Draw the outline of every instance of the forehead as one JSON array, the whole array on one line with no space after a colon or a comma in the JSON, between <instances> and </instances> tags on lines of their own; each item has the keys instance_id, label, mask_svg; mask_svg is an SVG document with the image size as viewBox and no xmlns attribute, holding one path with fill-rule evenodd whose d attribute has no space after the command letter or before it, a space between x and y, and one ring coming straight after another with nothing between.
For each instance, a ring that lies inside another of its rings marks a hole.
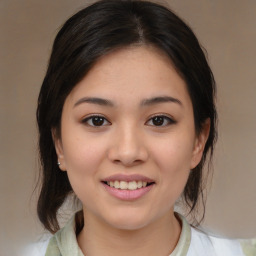
<instances>
[{"instance_id":1,"label":"forehead","mask_svg":"<svg viewBox=\"0 0 256 256\"><path fill-rule=\"evenodd\" d=\"M190 101L184 80L180 76L176 71L169 57L160 51L152 47L146 46L138 46L136 47L132 47L120 49L112 52L100 58L97 62L81 81L79 82L71 92L67 100L75 101L80 97L90 96L91 97L99 97L108 98L118 102L126 101L129 100L132 104L136 99L149 98L165 95L180 98L184 101Z\"/></svg>"}]
</instances>

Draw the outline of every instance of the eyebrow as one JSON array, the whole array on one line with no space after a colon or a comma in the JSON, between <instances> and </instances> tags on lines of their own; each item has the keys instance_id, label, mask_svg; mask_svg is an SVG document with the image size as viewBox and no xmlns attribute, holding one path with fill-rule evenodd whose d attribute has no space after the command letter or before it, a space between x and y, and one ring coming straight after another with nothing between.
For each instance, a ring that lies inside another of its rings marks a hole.
<instances>
[{"instance_id":1,"label":"eyebrow","mask_svg":"<svg viewBox=\"0 0 256 256\"><path fill-rule=\"evenodd\" d=\"M89 103L98 105L107 106L113 107L114 105L115 104L111 101L106 99L94 97L84 97L80 99L74 104L74 108L75 107L83 103Z\"/></svg>"},{"instance_id":2,"label":"eyebrow","mask_svg":"<svg viewBox=\"0 0 256 256\"><path fill-rule=\"evenodd\" d=\"M141 106L148 106L157 104L162 103L168 103L168 102L180 104L178 105L182 106L182 102L178 99L173 97L167 96L157 96L159 97L155 97L148 99L146 99L141 102Z\"/></svg>"},{"instance_id":3,"label":"eyebrow","mask_svg":"<svg viewBox=\"0 0 256 256\"><path fill-rule=\"evenodd\" d=\"M180 100L176 98L168 96L157 96L159 97L155 97L148 99L142 100L140 104L140 106L148 106L157 104L162 103L168 103L168 102L180 104L178 105L182 106L182 104ZM74 108L75 107L83 103L87 103L99 105L104 106L114 107L115 105L113 102L107 99L95 97L84 97L80 99L74 104Z\"/></svg>"}]
</instances>

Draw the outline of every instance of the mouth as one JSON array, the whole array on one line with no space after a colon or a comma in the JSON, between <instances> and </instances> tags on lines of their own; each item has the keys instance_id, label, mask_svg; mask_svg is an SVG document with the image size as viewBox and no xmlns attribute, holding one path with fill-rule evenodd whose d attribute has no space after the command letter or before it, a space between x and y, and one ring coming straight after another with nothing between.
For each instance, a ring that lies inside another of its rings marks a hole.
<instances>
[{"instance_id":1,"label":"mouth","mask_svg":"<svg viewBox=\"0 0 256 256\"><path fill-rule=\"evenodd\" d=\"M131 201L136 200L142 197L143 197L151 191L152 191L156 183L155 181L149 178L142 175L135 174L127 175L121 174L117 174L108 177L101 181L107 192L111 195L118 199L126 201Z\"/></svg>"},{"instance_id":2,"label":"mouth","mask_svg":"<svg viewBox=\"0 0 256 256\"><path fill-rule=\"evenodd\" d=\"M156 183L154 182L150 182L144 181L138 180L140 181L131 181L117 180L113 180L111 181L103 181L104 184L110 187L121 190L135 190L143 188L145 188L154 184Z\"/></svg>"}]
</instances>

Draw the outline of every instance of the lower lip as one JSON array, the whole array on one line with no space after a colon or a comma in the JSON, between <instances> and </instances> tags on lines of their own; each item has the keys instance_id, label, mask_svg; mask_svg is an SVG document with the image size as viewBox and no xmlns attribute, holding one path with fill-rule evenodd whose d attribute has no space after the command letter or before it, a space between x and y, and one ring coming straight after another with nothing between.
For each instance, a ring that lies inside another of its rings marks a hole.
<instances>
[{"instance_id":1,"label":"lower lip","mask_svg":"<svg viewBox=\"0 0 256 256\"><path fill-rule=\"evenodd\" d=\"M102 183L107 191L113 196L117 198L122 200L126 200L128 201L135 200L140 198L150 191L153 187L153 184L146 187L141 188L134 190L123 190L114 188L109 186L104 183Z\"/></svg>"}]
</instances>

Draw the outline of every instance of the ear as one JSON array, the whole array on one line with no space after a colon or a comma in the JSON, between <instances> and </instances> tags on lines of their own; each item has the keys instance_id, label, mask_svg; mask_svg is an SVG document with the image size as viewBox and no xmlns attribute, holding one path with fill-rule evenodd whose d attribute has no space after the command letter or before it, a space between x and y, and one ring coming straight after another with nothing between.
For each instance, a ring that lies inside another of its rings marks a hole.
<instances>
[{"instance_id":1,"label":"ear","mask_svg":"<svg viewBox=\"0 0 256 256\"><path fill-rule=\"evenodd\" d=\"M62 142L60 137L57 132L55 128L51 130L53 142L54 142L56 152L58 160L58 162L57 163L61 171L66 171L66 167L64 155Z\"/></svg>"},{"instance_id":2,"label":"ear","mask_svg":"<svg viewBox=\"0 0 256 256\"><path fill-rule=\"evenodd\" d=\"M205 146L206 143L209 135L210 129L210 120L211 119L207 118L203 125L202 129L200 133L196 138L195 140L194 147L192 155L190 170L196 167L200 162L202 157Z\"/></svg>"}]
</instances>

